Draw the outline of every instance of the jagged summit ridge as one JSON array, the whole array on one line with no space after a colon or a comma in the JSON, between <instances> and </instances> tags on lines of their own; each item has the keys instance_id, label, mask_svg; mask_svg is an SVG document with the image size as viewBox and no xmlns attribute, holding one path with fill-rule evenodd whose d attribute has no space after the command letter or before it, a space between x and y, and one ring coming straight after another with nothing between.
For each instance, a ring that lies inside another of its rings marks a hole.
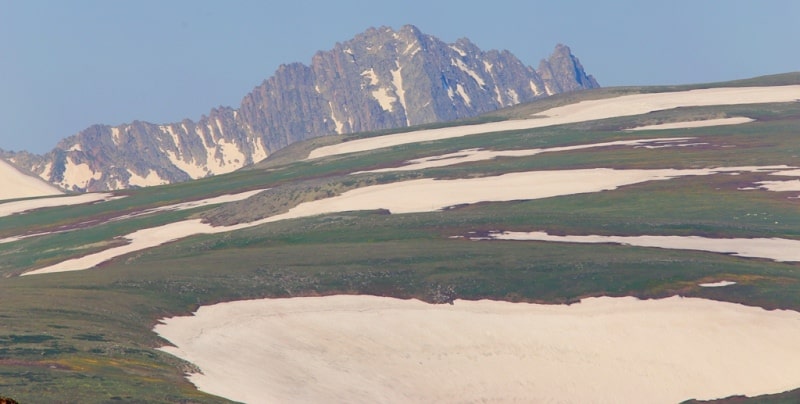
<instances>
[{"instance_id":1,"label":"jagged summit ridge","mask_svg":"<svg viewBox=\"0 0 800 404\"><path fill-rule=\"evenodd\" d=\"M274 74L245 96L237 109L226 107L215 108L195 122L187 119L177 123L157 124L138 121L118 126L94 125L60 142L54 150L43 156L20 153L13 157L17 165L64 189L76 191L96 191L170 183L230 172L265 158L271 153L292 143L320 136L384 129L464 118L556 93L599 86L565 45L558 45L553 55L536 70L524 64L508 51L483 51L464 37L449 45L409 24L397 30L387 27L371 28L348 41L335 44L332 50L316 52L309 65L298 63L281 65Z\"/></svg>"},{"instance_id":2,"label":"jagged summit ridge","mask_svg":"<svg viewBox=\"0 0 800 404\"><path fill-rule=\"evenodd\" d=\"M570 49L566 45L558 44L550 58L547 60L542 60L537 71L544 81L549 93L556 93L574 91L587 88L595 88L600 86L593 76L586 74L579 60L572 54Z\"/></svg>"}]
</instances>

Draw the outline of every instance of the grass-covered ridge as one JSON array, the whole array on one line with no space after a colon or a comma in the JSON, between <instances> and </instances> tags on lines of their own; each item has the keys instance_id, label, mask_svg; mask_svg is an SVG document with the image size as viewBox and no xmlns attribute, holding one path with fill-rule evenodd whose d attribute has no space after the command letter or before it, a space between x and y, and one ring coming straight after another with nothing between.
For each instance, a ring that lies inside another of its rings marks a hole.
<instances>
[{"instance_id":1,"label":"grass-covered ridge","mask_svg":"<svg viewBox=\"0 0 800 404\"><path fill-rule=\"evenodd\" d=\"M182 377L193 366L154 349L164 343L150 329L160 318L191 313L200 305L241 299L339 294L367 294L420 299L431 302L484 298L547 303L569 303L591 295L661 297L678 294L773 308L800 310L800 264L734 257L722 254L600 244L477 242L455 237L497 230L544 231L554 234L657 235L700 235L710 237L800 238L800 192L742 191L760 181L780 179L767 173L720 174L641 183L610 191L524 201L482 203L434 212L394 215L382 210L345 212L277 222L229 233L194 236L114 259L92 270L23 277L16 274L126 242L120 237L143 228L195 218L221 224L245 222L282 212L306 201L331 197L357 188L423 178L446 179L486 177L512 172L596 168L641 169L768 165L800 166L800 102L685 108L628 117L411 144L313 160L303 160L313 148L347 139L328 137L295 145L246 170L192 182L121 192L127 197L97 204L54 208L0 218L0 239L16 235L64 231L0 244L0 394L25 402L222 402L226 401L198 391ZM491 160L408 172L349 175L356 171L397 166L410 159L456 152L463 149L518 150L658 137L693 137L698 146L654 149L627 147L596 148ZM571 102L625 94L721 86L799 84L799 73L728 83L674 87L603 89L564 95L490 114L468 123L518 118ZM181 211L161 212L120 220L112 219L155 207L255 189L269 189L251 200ZM742 125L661 131L626 132L621 129L647 124L743 115L756 121ZM698 284L726 279L738 284L722 288L701 288ZM350 139L380 135L373 133L354 135Z\"/></svg>"}]
</instances>

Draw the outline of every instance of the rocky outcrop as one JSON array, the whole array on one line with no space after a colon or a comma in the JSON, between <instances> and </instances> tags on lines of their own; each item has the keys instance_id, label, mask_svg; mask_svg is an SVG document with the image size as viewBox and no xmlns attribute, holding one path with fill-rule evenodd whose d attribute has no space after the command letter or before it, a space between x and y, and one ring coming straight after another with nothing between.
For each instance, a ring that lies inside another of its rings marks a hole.
<instances>
[{"instance_id":1,"label":"rocky outcrop","mask_svg":"<svg viewBox=\"0 0 800 404\"><path fill-rule=\"evenodd\" d=\"M565 45L558 45L549 60L543 61L538 71L524 64L508 51L483 51L466 39L448 44L409 25L395 31L389 27L372 28L349 41L336 44L333 49L314 55L310 65L296 63L280 66L275 74L245 96L238 109L219 107L197 121L185 120L179 123L157 124L137 121L118 126L95 125L60 142L54 150L43 156L24 155L14 159L20 166L67 190L96 191L169 183L229 172L263 159L269 154L292 143L314 137L383 129L464 118L553 94L598 86Z\"/></svg>"},{"instance_id":2,"label":"rocky outcrop","mask_svg":"<svg viewBox=\"0 0 800 404\"><path fill-rule=\"evenodd\" d=\"M571 52L569 48L562 44L558 44L554 52L548 60L541 60L538 71L549 93L557 93L574 91L582 89L593 88L600 86L592 76L587 75L579 61Z\"/></svg>"}]
</instances>

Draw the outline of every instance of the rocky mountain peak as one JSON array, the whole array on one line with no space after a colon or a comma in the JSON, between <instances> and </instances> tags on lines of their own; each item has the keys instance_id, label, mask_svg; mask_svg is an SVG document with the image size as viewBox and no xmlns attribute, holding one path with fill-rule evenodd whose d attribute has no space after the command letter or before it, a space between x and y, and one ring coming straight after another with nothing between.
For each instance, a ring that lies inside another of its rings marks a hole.
<instances>
[{"instance_id":1,"label":"rocky mountain peak","mask_svg":"<svg viewBox=\"0 0 800 404\"><path fill-rule=\"evenodd\" d=\"M370 28L347 41L335 44L331 50L316 52L309 65L298 63L284 64L243 98L238 108L220 107L213 109L196 122L188 119L176 123L156 124L137 121L119 126L95 125L61 141L54 150L43 156L25 155L15 159L21 168L35 173L44 179L68 190L79 191L96 191L162 184L230 172L265 158L271 153L294 142L320 136L393 128L469 117L557 93L599 86L593 77L586 74L578 60L565 45L558 45L550 58L541 62L538 71L524 64L508 51L482 50L464 37L449 45L411 25L406 25L397 30L388 27Z\"/></svg>"},{"instance_id":2,"label":"rocky mountain peak","mask_svg":"<svg viewBox=\"0 0 800 404\"><path fill-rule=\"evenodd\" d=\"M580 62L572 53L568 46L561 44L557 44L554 51L547 60L543 59L540 63L538 73L554 93L574 91L586 88L595 88L600 86L592 76L587 74Z\"/></svg>"}]
</instances>

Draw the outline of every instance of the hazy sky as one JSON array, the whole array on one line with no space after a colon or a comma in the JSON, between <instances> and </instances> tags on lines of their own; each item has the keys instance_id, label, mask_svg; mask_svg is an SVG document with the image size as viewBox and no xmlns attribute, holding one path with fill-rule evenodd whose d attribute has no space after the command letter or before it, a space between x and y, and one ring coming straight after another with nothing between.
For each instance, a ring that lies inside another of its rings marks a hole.
<instances>
[{"instance_id":1,"label":"hazy sky","mask_svg":"<svg viewBox=\"0 0 800 404\"><path fill-rule=\"evenodd\" d=\"M449 43L466 36L482 49L508 49L526 63L536 67L540 59L548 56L558 42L567 44L601 85L666 84L718 81L800 70L800 0L553 1L495 0L480 2L442 0L362 1L274 1L137 0L133 1L39 0L0 1L0 148L41 153L51 150L59 140L96 123L116 125L137 120L163 123L196 118L218 105L238 107L243 96L271 75L281 63L309 63L314 53L334 46L371 27L412 25Z\"/></svg>"}]
</instances>

